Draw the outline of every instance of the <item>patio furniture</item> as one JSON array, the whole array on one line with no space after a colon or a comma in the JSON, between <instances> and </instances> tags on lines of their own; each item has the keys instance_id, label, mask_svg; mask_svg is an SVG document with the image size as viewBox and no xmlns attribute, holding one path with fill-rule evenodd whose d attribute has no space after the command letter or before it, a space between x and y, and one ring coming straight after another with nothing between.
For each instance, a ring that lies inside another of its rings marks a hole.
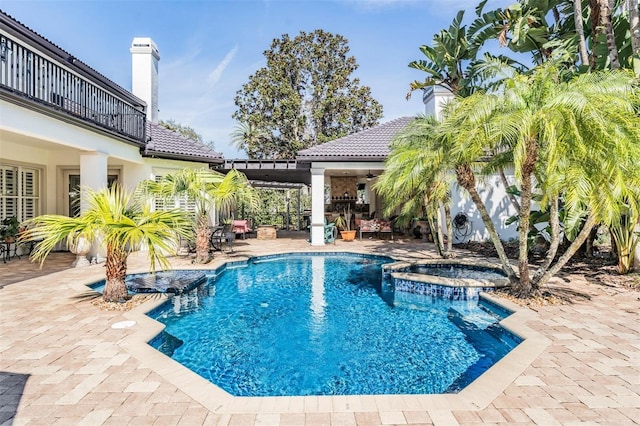
<instances>
[{"instance_id":1,"label":"patio furniture","mask_svg":"<svg viewBox=\"0 0 640 426\"><path fill-rule=\"evenodd\" d=\"M393 234L393 230L392 223L389 221L377 219L371 220L361 220L359 228L359 239L362 240L362 236L367 233L374 234L379 237L383 234L390 234L392 241L394 237Z\"/></svg>"},{"instance_id":2,"label":"patio furniture","mask_svg":"<svg viewBox=\"0 0 640 426\"><path fill-rule=\"evenodd\" d=\"M246 237L246 233L253 231L249 225L249 221L247 220L233 220L232 225L232 232L235 234L242 234L242 238L245 239Z\"/></svg>"},{"instance_id":3,"label":"patio furniture","mask_svg":"<svg viewBox=\"0 0 640 426\"><path fill-rule=\"evenodd\" d=\"M15 240L10 242L5 240L0 240L0 254L2 255L3 263L5 263L12 258L16 258L20 259L20 257L17 253L18 248L18 244ZM10 252L13 250L13 253Z\"/></svg>"},{"instance_id":4,"label":"patio furniture","mask_svg":"<svg viewBox=\"0 0 640 426\"><path fill-rule=\"evenodd\" d=\"M277 238L276 227L275 225L259 225L257 228L257 236L256 238L260 240L272 240Z\"/></svg>"},{"instance_id":5,"label":"patio furniture","mask_svg":"<svg viewBox=\"0 0 640 426\"><path fill-rule=\"evenodd\" d=\"M359 232L359 239L362 240L363 233L377 233L379 228L377 222L374 220L362 220L360 221Z\"/></svg>"},{"instance_id":6,"label":"patio furniture","mask_svg":"<svg viewBox=\"0 0 640 426\"><path fill-rule=\"evenodd\" d=\"M335 241L337 237L338 232L337 228L333 222L328 223L327 224L325 220L324 231L324 239L325 243L331 243L335 244Z\"/></svg>"},{"instance_id":7,"label":"patio furniture","mask_svg":"<svg viewBox=\"0 0 640 426\"><path fill-rule=\"evenodd\" d=\"M211 248L215 251L219 251L224 252L223 248L225 243L229 252L233 252L233 242L235 239L235 234L232 232L226 232L224 226L218 226L212 228L210 239Z\"/></svg>"},{"instance_id":8,"label":"patio furniture","mask_svg":"<svg viewBox=\"0 0 640 426\"><path fill-rule=\"evenodd\" d=\"M378 236L379 237L383 234L388 234L391 236L391 240L395 239L394 238L393 233L393 224L391 221L383 220L378 220L379 225Z\"/></svg>"}]
</instances>

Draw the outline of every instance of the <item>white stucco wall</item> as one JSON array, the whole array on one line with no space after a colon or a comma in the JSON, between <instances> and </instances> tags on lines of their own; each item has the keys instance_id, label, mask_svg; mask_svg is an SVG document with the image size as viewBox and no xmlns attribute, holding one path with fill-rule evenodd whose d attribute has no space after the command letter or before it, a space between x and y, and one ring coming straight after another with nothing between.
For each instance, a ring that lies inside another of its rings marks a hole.
<instances>
[{"instance_id":1,"label":"white stucco wall","mask_svg":"<svg viewBox=\"0 0 640 426\"><path fill-rule=\"evenodd\" d=\"M478 192L483 201L502 240L508 240L518 237L517 230L517 226L515 223L508 226L505 223L508 218L516 213L508 198L503 183L498 175L492 175L477 183ZM454 243L473 241L483 241L489 239L489 235L485 227L481 217L475 205L465 190L461 188L454 182L451 187L452 199L451 212L452 218L459 213L464 213L469 219L471 226L470 233L467 237L457 238L454 230ZM446 234L446 224L443 217L443 230Z\"/></svg>"},{"instance_id":2,"label":"white stucco wall","mask_svg":"<svg viewBox=\"0 0 640 426\"><path fill-rule=\"evenodd\" d=\"M138 147L96 132L30 110L5 101L0 101L0 162L38 168L42 170L41 214L64 214L66 200L63 195L64 189L64 170L79 174L82 156L97 154L105 156L108 169L117 171L122 185L132 190L143 179L153 178L155 174L154 169L162 170L166 174L186 167L195 168L209 167L206 163L146 158L141 157Z\"/></svg>"},{"instance_id":3,"label":"white stucco wall","mask_svg":"<svg viewBox=\"0 0 640 426\"><path fill-rule=\"evenodd\" d=\"M2 119L0 123L0 131L12 132L27 138L60 145L54 149L68 148L85 151L94 151L103 152L112 157L135 162L142 162L138 147L121 141L117 141L105 134L98 133L28 109L5 101L0 100L0 115ZM0 155L4 158L4 147Z\"/></svg>"}]
</instances>

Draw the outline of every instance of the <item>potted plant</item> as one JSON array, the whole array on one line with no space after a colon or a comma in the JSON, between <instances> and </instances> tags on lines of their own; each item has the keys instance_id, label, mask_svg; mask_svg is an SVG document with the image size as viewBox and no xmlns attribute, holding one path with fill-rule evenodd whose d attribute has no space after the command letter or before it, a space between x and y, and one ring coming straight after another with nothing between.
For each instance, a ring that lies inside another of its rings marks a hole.
<instances>
[{"instance_id":1,"label":"potted plant","mask_svg":"<svg viewBox=\"0 0 640 426\"><path fill-rule=\"evenodd\" d=\"M222 220L222 224L225 233L230 232L232 231L233 218L226 218Z\"/></svg>"},{"instance_id":2,"label":"potted plant","mask_svg":"<svg viewBox=\"0 0 640 426\"><path fill-rule=\"evenodd\" d=\"M20 230L20 222L18 221L16 216L12 216L6 218L2 220L2 226L0 230L0 235L4 238L5 242L9 243L13 243L18 235Z\"/></svg>"},{"instance_id":3,"label":"potted plant","mask_svg":"<svg viewBox=\"0 0 640 426\"><path fill-rule=\"evenodd\" d=\"M344 241L353 241L355 238L356 230L351 230L351 215L350 204L343 210L343 214L337 217L335 221L335 225L340 229L341 236Z\"/></svg>"}]
</instances>

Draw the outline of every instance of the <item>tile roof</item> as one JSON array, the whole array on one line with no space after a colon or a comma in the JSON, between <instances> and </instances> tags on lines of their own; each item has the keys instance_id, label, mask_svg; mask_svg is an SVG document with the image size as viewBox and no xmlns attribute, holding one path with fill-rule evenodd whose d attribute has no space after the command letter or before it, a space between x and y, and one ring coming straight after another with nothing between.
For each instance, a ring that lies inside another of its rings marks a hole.
<instances>
[{"instance_id":1,"label":"tile roof","mask_svg":"<svg viewBox=\"0 0 640 426\"><path fill-rule=\"evenodd\" d=\"M395 135L413 121L415 117L401 117L396 119L359 132L345 136L335 140L300 151L297 157L297 161L312 161L323 160L327 161L364 160L384 160L390 152L389 146Z\"/></svg>"},{"instance_id":2,"label":"tile roof","mask_svg":"<svg viewBox=\"0 0 640 426\"><path fill-rule=\"evenodd\" d=\"M209 146L185 137L178 133L157 124L153 123L147 121L146 126L148 143L143 151L143 156L182 160L197 161L211 163L222 163L223 159L221 154L213 150Z\"/></svg>"}]
</instances>

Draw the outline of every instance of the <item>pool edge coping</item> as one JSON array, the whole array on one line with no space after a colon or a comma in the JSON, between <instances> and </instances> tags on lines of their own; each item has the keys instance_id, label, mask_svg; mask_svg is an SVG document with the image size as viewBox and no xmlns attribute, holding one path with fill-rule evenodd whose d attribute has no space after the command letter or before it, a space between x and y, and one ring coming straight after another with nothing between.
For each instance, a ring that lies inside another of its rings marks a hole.
<instances>
[{"instance_id":1,"label":"pool edge coping","mask_svg":"<svg viewBox=\"0 0 640 426\"><path fill-rule=\"evenodd\" d=\"M504 299L500 299L483 292L482 297L513 314L499 322L503 327L513 334L521 338L522 342L479 377L457 394L349 395L325 396L235 397L150 346L148 342L164 330L164 325L145 315L167 301L170 296L164 295L155 300L149 300L122 314L126 318L137 322L131 332L124 336L118 344L144 366L155 372L212 412L224 414L232 414L248 412L278 414L308 412L331 412L448 410L480 410L485 408L525 371L531 364L551 343L549 339L526 325L527 321L535 320L538 316L536 312ZM206 265L207 269L217 269L232 261L221 259L215 260ZM201 265L190 267L178 267L173 270L185 270L204 269ZM76 283L78 289L86 292L88 282L82 279L83 283ZM300 254L301 252L284 251L268 255ZM147 272L139 267L127 273ZM233 259L243 261L260 255ZM359 251L345 251L356 254L372 254ZM318 251L318 255L327 254Z\"/></svg>"}]
</instances>

